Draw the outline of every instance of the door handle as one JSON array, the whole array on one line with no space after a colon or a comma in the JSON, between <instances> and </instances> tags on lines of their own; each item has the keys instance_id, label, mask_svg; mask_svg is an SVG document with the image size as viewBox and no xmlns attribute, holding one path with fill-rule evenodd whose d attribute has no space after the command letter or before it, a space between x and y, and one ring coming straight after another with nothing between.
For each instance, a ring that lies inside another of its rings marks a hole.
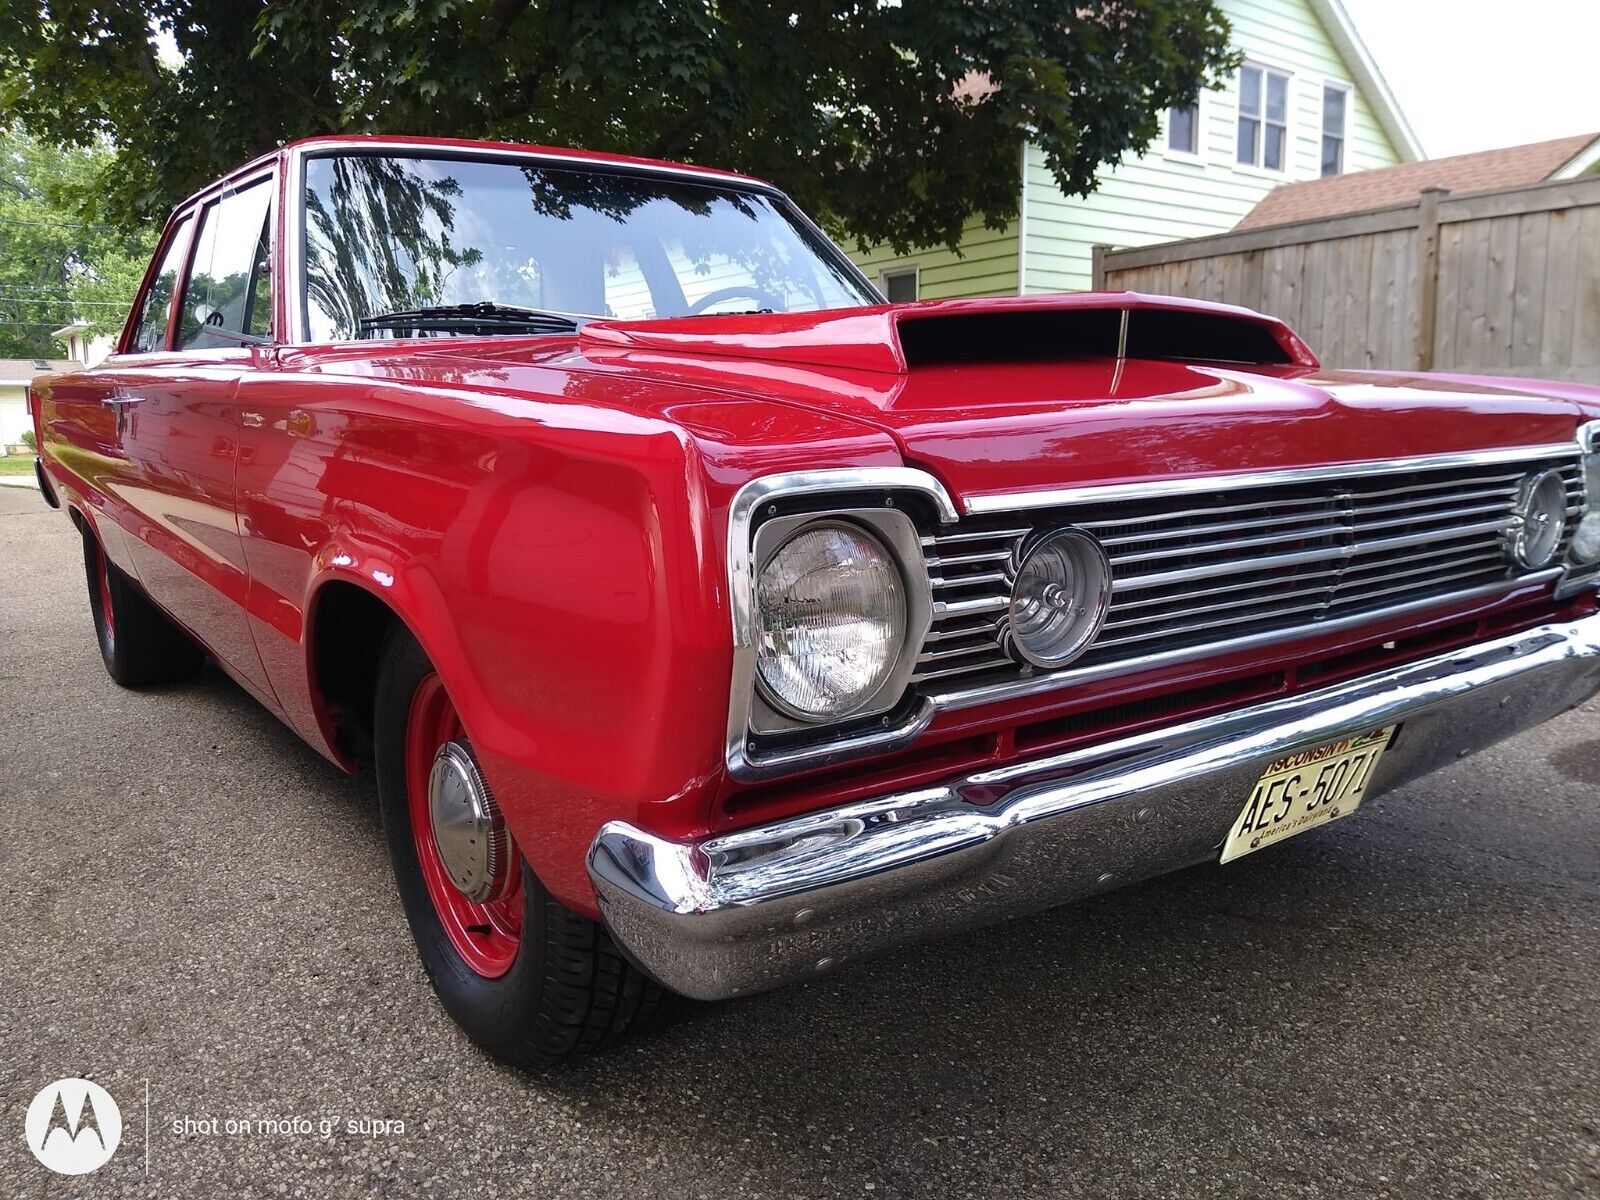
<instances>
[{"instance_id":1,"label":"door handle","mask_svg":"<svg viewBox=\"0 0 1600 1200\"><path fill-rule=\"evenodd\" d=\"M124 407L144 402L146 397L136 395L120 393L103 397L100 402L102 406L112 409L120 410Z\"/></svg>"}]
</instances>

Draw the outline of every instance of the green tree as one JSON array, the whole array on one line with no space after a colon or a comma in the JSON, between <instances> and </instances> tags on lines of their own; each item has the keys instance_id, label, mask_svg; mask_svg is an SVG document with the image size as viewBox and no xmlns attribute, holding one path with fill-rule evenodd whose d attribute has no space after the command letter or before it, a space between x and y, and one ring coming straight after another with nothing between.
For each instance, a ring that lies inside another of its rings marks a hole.
<instances>
[{"instance_id":1,"label":"green tree","mask_svg":"<svg viewBox=\"0 0 1600 1200\"><path fill-rule=\"evenodd\" d=\"M88 213L133 229L234 164L302 134L352 131L495 137L645 154L744 170L775 180L840 235L861 243L954 244L974 213L996 227L1016 216L1018 148L1031 136L1064 190L1086 194L1098 168L1150 143L1163 107L1187 103L1231 65L1227 26L1212 0L790 0L342 0L15 0L0 9L0 113L53 142L87 146L105 138L119 150L118 163L82 194ZM163 57L155 31L172 40L179 55Z\"/></svg>"},{"instance_id":2,"label":"green tree","mask_svg":"<svg viewBox=\"0 0 1600 1200\"><path fill-rule=\"evenodd\" d=\"M0 131L0 357L60 358L65 350L49 333L75 319L87 320L95 333L119 329L138 285L154 235L154 227L132 220L132 234L84 220L76 202L109 170L113 157L106 149L62 149L41 144L14 130Z\"/></svg>"}]
</instances>

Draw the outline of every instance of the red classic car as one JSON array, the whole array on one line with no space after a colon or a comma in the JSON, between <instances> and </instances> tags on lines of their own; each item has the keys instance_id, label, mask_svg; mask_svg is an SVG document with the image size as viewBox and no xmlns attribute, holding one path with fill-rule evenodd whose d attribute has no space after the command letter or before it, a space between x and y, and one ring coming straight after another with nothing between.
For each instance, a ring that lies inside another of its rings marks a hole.
<instances>
[{"instance_id":1,"label":"red classic car","mask_svg":"<svg viewBox=\"0 0 1600 1200\"><path fill-rule=\"evenodd\" d=\"M94 625L110 675L132 688L194 673L205 655L340 767L373 767L401 899L437 995L473 1039L507 1061L539 1065L602 1044L641 1019L667 990L720 999L785 984L911 941L980 925L1209 859L1224 862L1351 813L1367 798L1571 708L1600 689L1600 392L1579 385L1331 371L1280 321L1236 308L1124 293L887 305L850 262L771 185L722 171L476 141L344 138L303 141L248 164L174 212L115 354L94 370L39 380L33 390L43 491L81 530Z\"/></svg>"}]
</instances>

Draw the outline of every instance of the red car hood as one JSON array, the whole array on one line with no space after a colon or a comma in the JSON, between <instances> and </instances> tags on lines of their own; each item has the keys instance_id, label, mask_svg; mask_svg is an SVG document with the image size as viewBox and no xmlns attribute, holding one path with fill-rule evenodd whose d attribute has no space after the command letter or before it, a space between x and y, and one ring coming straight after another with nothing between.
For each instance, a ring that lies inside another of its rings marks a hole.
<instances>
[{"instance_id":1,"label":"red car hood","mask_svg":"<svg viewBox=\"0 0 1600 1200\"><path fill-rule=\"evenodd\" d=\"M572 372L607 375L632 407L662 413L685 396L773 401L873 427L895 439L906 462L932 471L957 498L1087 484L1387 459L1491 448L1570 444L1578 421L1600 416L1600 391L1572 385L1326 370L1284 324L1242 309L1123 293L929 303L814 313L590 324L574 339L477 339L434 350L322 363L321 369L428 378L535 397Z\"/></svg>"},{"instance_id":2,"label":"red car hood","mask_svg":"<svg viewBox=\"0 0 1600 1200\"><path fill-rule=\"evenodd\" d=\"M696 386L756 394L870 423L895 437L909 463L930 469L959 497L1083 484L1405 457L1458 451L1571 442L1584 409L1569 386L1322 370L1309 349L1282 323L1242 309L1125 293L936 303L825 313L590 325L579 339L585 356L597 365L636 370ZM1219 345L1235 363L1184 361Z\"/></svg>"}]
</instances>

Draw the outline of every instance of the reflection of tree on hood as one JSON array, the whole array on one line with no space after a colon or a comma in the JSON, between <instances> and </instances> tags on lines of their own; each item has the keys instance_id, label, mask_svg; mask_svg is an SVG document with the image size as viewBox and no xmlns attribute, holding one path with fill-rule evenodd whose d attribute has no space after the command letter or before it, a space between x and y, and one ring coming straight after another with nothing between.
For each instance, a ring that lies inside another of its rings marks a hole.
<instances>
[{"instance_id":1,"label":"reflection of tree on hood","mask_svg":"<svg viewBox=\"0 0 1600 1200\"><path fill-rule=\"evenodd\" d=\"M308 257L307 284L309 302L328 314L337 328L352 336L361 316L437 303L449 274L458 267L476 265L482 258L482 250L451 245L456 216L452 198L461 195L461 185L453 178L425 179L411 170L406 162L373 155L311 160L309 172L331 174L329 183L305 191L307 238L317 248Z\"/></svg>"}]
</instances>

